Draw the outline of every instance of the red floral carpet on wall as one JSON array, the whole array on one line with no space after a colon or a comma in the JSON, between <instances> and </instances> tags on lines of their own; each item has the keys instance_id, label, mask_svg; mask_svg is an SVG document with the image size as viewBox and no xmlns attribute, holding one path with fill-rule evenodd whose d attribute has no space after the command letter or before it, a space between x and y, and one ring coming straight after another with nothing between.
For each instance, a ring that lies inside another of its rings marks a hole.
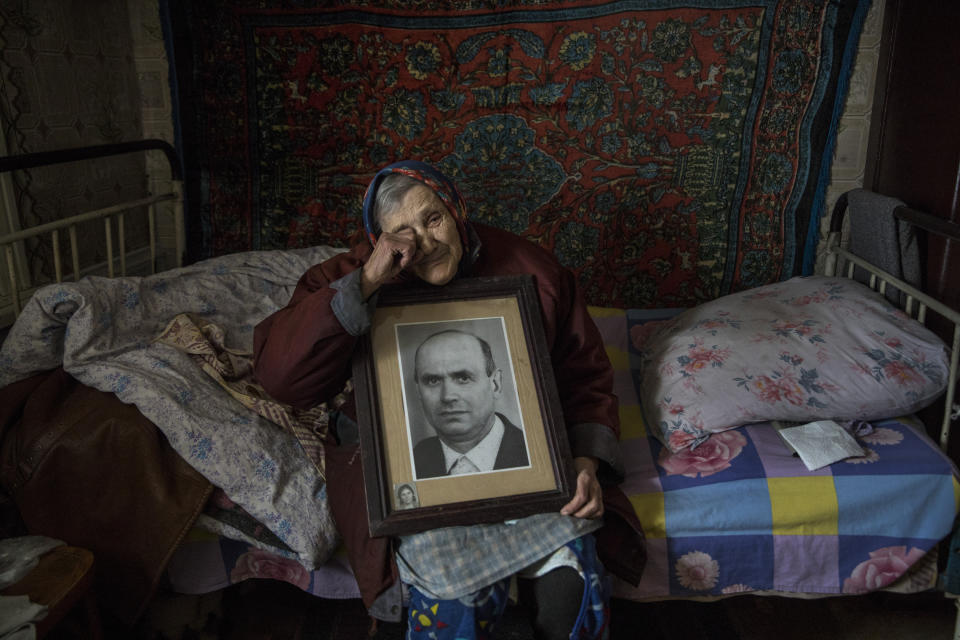
<instances>
[{"instance_id":1,"label":"red floral carpet on wall","mask_svg":"<svg viewBox=\"0 0 960 640\"><path fill-rule=\"evenodd\" d=\"M549 248L578 275L590 303L617 307L684 306L799 273L822 203L837 114L868 1L687 0L544 2L276 2L245 0L169 1L178 84L195 258L248 249L292 248L322 243L343 244L359 223L362 194L377 168L401 158L416 158L436 164L460 184L473 218L509 229Z\"/></svg>"}]
</instances>

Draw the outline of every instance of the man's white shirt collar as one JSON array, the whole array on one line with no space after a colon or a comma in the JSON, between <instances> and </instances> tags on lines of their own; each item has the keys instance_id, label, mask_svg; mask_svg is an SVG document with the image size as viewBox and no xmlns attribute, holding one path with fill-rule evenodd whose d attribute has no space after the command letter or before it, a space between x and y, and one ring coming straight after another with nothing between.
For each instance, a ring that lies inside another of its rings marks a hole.
<instances>
[{"instance_id":1,"label":"man's white shirt collar","mask_svg":"<svg viewBox=\"0 0 960 640\"><path fill-rule=\"evenodd\" d=\"M494 423L487 435L470 450L464 454L459 453L440 440L444 458L446 472L449 473L450 469L461 456L465 457L478 468L480 472L493 471L496 460L505 431L505 427L498 415L494 414Z\"/></svg>"}]
</instances>

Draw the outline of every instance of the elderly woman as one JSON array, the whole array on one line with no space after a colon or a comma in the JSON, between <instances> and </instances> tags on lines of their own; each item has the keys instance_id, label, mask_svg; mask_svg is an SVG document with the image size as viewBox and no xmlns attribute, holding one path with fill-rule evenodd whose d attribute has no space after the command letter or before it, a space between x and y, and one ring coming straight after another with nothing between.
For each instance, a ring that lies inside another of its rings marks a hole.
<instances>
[{"instance_id":1,"label":"elderly woman","mask_svg":"<svg viewBox=\"0 0 960 640\"><path fill-rule=\"evenodd\" d=\"M505 606L511 578L517 575L521 599L531 604L538 638L595 637L606 627L607 598L593 535L603 524L605 486L620 481L623 469L618 458L618 409L612 390L612 370L601 340L571 273L545 250L508 232L467 221L464 202L452 181L432 167L412 160L387 166L373 178L363 202L365 235L352 249L306 271L287 306L264 320L255 330L255 371L258 379L273 397L303 409L339 397L339 410L334 417L336 442L327 449L328 489L333 510L367 606L375 617L390 619L388 602L399 597L395 576L410 586L408 637L489 637ZM504 523L442 528L401 537L387 545L368 537L362 499L357 501L358 466L348 460L356 446L355 410L351 393L338 397L348 380L356 338L368 331L379 288L388 283L423 282L441 286L458 277L533 274L577 475L575 495L558 513L546 513ZM635 547L643 538L638 530L630 542ZM388 568L377 574L380 555Z\"/></svg>"}]
</instances>

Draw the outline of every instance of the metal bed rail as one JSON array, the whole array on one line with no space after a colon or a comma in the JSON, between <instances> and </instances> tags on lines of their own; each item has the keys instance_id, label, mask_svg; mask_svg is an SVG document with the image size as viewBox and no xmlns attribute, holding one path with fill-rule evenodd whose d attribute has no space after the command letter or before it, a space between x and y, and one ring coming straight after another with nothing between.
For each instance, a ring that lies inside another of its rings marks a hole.
<instances>
[{"instance_id":1,"label":"metal bed rail","mask_svg":"<svg viewBox=\"0 0 960 640\"><path fill-rule=\"evenodd\" d=\"M868 285L882 295L886 295L889 286L903 294L902 310L922 324L927 324L927 314L931 310L952 326L952 340L950 354L950 364L944 411L940 427L939 446L946 453L949 442L951 423L960 417L960 405L955 403L955 398L960 358L960 312L952 308L912 285L873 265L840 246L843 210L835 210L828 239L825 271L828 276L841 276L854 279L857 266L869 274ZM927 213L906 207L898 207L894 212L896 217L930 233L934 233L950 240L960 240L960 226Z\"/></svg>"},{"instance_id":2,"label":"metal bed rail","mask_svg":"<svg viewBox=\"0 0 960 640\"><path fill-rule=\"evenodd\" d=\"M952 338L949 373L939 437L939 447L947 454L952 421L960 419L960 406L955 401L960 353L960 313L893 275L872 265L840 246L845 211L847 203L845 193L838 201L832 215L826 250L825 271L828 276L842 276L854 279L856 266L869 273L868 285L882 295L886 295L889 286L900 292L903 311L923 324L927 323L928 311L932 311L952 326ZM894 210L895 217L925 231L953 241L960 240L960 225L912 208L901 206ZM944 591L945 596L953 599L956 611L952 640L960 640L960 595ZM953 547L952 540L957 534L948 535L950 554Z\"/></svg>"},{"instance_id":3,"label":"metal bed rail","mask_svg":"<svg viewBox=\"0 0 960 640\"><path fill-rule=\"evenodd\" d=\"M15 252L17 244L49 233L52 245L55 283L63 282L63 268L61 255L60 232L66 228L69 237L72 274L74 281L81 278L77 225L94 220L103 220L106 246L106 267L109 278L116 275L115 263L119 257L119 274L124 277L127 273L127 258L133 251L128 252L126 244L125 219L126 212L146 207L150 274L157 271L157 204L172 201L175 251L175 266L182 267L185 242L185 234L183 218L182 173L174 148L164 140L150 139L131 142L10 156L0 158L0 173L131 153L158 150L163 152L170 167L172 187L170 191L74 215L63 219L10 233L0 237L0 245L3 249L7 268L14 320L22 310L21 295L36 289L28 285L29 277L19 273ZM115 255L113 243L113 228L115 222L118 248Z\"/></svg>"}]
</instances>

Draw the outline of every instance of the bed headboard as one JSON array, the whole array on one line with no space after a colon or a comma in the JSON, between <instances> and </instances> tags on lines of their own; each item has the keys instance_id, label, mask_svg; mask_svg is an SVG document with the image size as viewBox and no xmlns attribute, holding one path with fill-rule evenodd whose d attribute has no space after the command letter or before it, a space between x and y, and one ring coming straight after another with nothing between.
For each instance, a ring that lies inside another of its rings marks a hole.
<instances>
[{"instance_id":1,"label":"bed headboard","mask_svg":"<svg viewBox=\"0 0 960 640\"><path fill-rule=\"evenodd\" d=\"M23 302L39 285L48 282L35 283L24 256L29 242L49 238L54 267L51 281L60 282L64 279L63 256L59 233L65 229L68 235L72 278L76 280L90 273L103 273L109 277L127 275L133 261L144 263L145 268L137 271L157 272L158 262L157 204L172 201L174 266L182 266L185 242L182 197L182 168L176 152L169 143L158 139L136 141L0 157L0 174L14 171L140 152L161 151L166 158L171 178L171 190L106 207L82 212L63 219L25 229L16 229L0 238L3 261L0 265L0 275L4 275L0 284L0 327L9 326L20 311ZM105 263L81 268L80 251L77 235L77 226L95 220L103 220L106 257ZM127 213L146 216L149 236L146 246L127 246L125 222ZM114 238L118 244L114 250Z\"/></svg>"},{"instance_id":2,"label":"bed headboard","mask_svg":"<svg viewBox=\"0 0 960 640\"><path fill-rule=\"evenodd\" d=\"M909 315L925 325L929 323L928 313L932 312L938 318L941 332L951 348L950 367L944 410L940 427L939 442L941 449L947 450L952 422L960 417L960 404L955 404L958 362L960 358L960 312L935 299L914 286L875 266L841 246L841 241L846 206L841 200L833 212L830 223L825 264L825 271L827 276L843 276L854 279L859 268L867 273L869 286L884 296L891 291L902 292L902 309ZM900 206L894 209L894 217L927 233L932 233L953 241L960 240L960 225L906 206Z\"/></svg>"}]
</instances>

